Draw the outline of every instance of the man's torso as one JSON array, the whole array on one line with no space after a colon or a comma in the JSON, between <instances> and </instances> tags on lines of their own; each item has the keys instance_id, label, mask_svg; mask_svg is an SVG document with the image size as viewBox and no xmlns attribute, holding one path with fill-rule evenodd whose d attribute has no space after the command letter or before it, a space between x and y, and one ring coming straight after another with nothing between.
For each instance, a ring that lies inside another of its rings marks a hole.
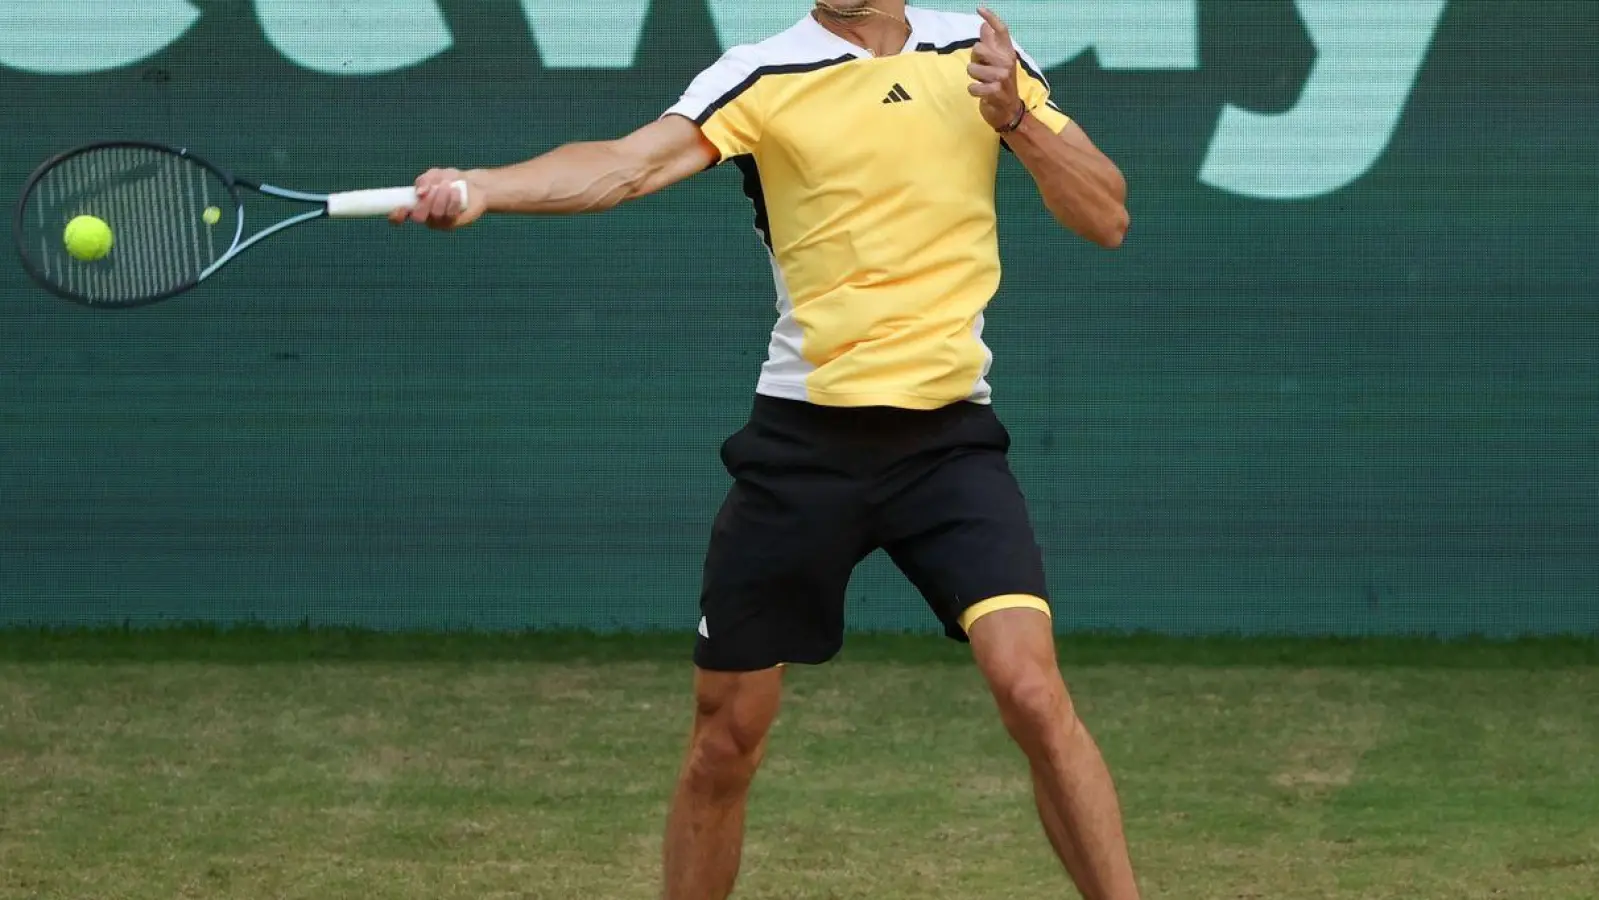
<instances>
[{"instance_id":1,"label":"man's torso","mask_svg":"<svg viewBox=\"0 0 1599 900\"><path fill-rule=\"evenodd\" d=\"M700 78L672 111L695 119L718 150L740 168L774 265L779 315L758 392L830 406L889 406L928 410L962 400L988 402L991 355L982 339L983 313L1001 281L993 190L1001 141L977 110L966 69L981 19L908 9L914 30L904 53L876 59L808 18L773 39L733 50ZM1047 98L1047 88L1035 70L1020 76L1035 98Z\"/></svg>"}]
</instances>

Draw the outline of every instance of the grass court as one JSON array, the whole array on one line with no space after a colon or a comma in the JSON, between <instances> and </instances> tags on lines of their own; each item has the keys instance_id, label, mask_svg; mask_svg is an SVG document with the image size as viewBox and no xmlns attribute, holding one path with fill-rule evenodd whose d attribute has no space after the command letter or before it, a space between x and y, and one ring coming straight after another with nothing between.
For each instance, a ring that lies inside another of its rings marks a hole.
<instances>
[{"instance_id":1,"label":"grass court","mask_svg":"<svg viewBox=\"0 0 1599 900\"><path fill-rule=\"evenodd\" d=\"M475 636L179 631L150 633L0 634L0 898L266 898L655 900L660 828L689 723L687 645L680 637ZM1349 898L1593 900L1599 880L1599 641L1443 644L1384 639L1356 642L1070 637L1061 646L1067 678L1117 777L1146 897L1197 900ZM790 672L785 704L754 794L740 900L995 900L1072 895L1035 822L1022 756L1010 746L963 648L933 637L853 637L837 663Z\"/></svg>"}]
</instances>

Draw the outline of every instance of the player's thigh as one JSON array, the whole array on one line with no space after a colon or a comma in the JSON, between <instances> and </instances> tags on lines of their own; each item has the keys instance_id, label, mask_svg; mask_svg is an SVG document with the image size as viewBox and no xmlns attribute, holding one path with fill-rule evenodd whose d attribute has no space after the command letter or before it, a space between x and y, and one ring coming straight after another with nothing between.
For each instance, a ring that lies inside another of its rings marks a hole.
<instances>
[{"instance_id":1,"label":"player's thigh","mask_svg":"<svg viewBox=\"0 0 1599 900\"><path fill-rule=\"evenodd\" d=\"M701 617L695 662L710 671L753 671L785 663L820 663L832 658L843 644L845 596L850 575L868 549L861 524L860 488L843 474L794 468L735 465L736 479L715 519L705 561L700 604Z\"/></svg>"},{"instance_id":2,"label":"player's thigh","mask_svg":"<svg viewBox=\"0 0 1599 900\"><path fill-rule=\"evenodd\" d=\"M1023 494L1002 448L976 447L949 455L903 492L885 510L894 535L884 546L893 560L919 590L952 637L965 641L967 629L980 617L1000 609L1029 608L1048 613L1046 577L1042 555Z\"/></svg>"}]
</instances>

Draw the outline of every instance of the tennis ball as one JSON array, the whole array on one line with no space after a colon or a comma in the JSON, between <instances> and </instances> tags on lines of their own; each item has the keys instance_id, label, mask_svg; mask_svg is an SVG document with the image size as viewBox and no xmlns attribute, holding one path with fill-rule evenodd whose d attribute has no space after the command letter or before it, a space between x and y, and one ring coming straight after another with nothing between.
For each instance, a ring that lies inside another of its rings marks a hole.
<instances>
[{"instance_id":1,"label":"tennis ball","mask_svg":"<svg viewBox=\"0 0 1599 900\"><path fill-rule=\"evenodd\" d=\"M221 221L221 210L217 207L213 206L207 208L203 214L203 220L208 225L214 225Z\"/></svg>"},{"instance_id":2,"label":"tennis ball","mask_svg":"<svg viewBox=\"0 0 1599 900\"><path fill-rule=\"evenodd\" d=\"M72 219L66 227L63 238L67 250L74 257L83 261L94 261L104 258L111 250L114 242L112 230L105 221L97 217L86 215L81 215Z\"/></svg>"}]
</instances>

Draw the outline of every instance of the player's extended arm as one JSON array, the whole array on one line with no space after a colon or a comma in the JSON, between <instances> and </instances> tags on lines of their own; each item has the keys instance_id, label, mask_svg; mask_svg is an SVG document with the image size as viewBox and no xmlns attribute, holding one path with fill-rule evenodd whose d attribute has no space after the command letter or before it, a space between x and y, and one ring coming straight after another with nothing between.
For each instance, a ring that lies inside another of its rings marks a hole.
<instances>
[{"instance_id":1,"label":"player's extended arm","mask_svg":"<svg viewBox=\"0 0 1599 900\"><path fill-rule=\"evenodd\" d=\"M570 214L600 212L663 189L705 169L717 161L718 153L694 122L679 116L667 116L615 141L571 143L525 162L499 168L460 171L455 169L431 169L416 180L419 198L416 207L396 211L389 219L397 225L409 220L448 230L471 224L486 213L541 214ZM468 184L468 204L462 209L456 191L441 188L463 177Z\"/></svg>"}]
</instances>

